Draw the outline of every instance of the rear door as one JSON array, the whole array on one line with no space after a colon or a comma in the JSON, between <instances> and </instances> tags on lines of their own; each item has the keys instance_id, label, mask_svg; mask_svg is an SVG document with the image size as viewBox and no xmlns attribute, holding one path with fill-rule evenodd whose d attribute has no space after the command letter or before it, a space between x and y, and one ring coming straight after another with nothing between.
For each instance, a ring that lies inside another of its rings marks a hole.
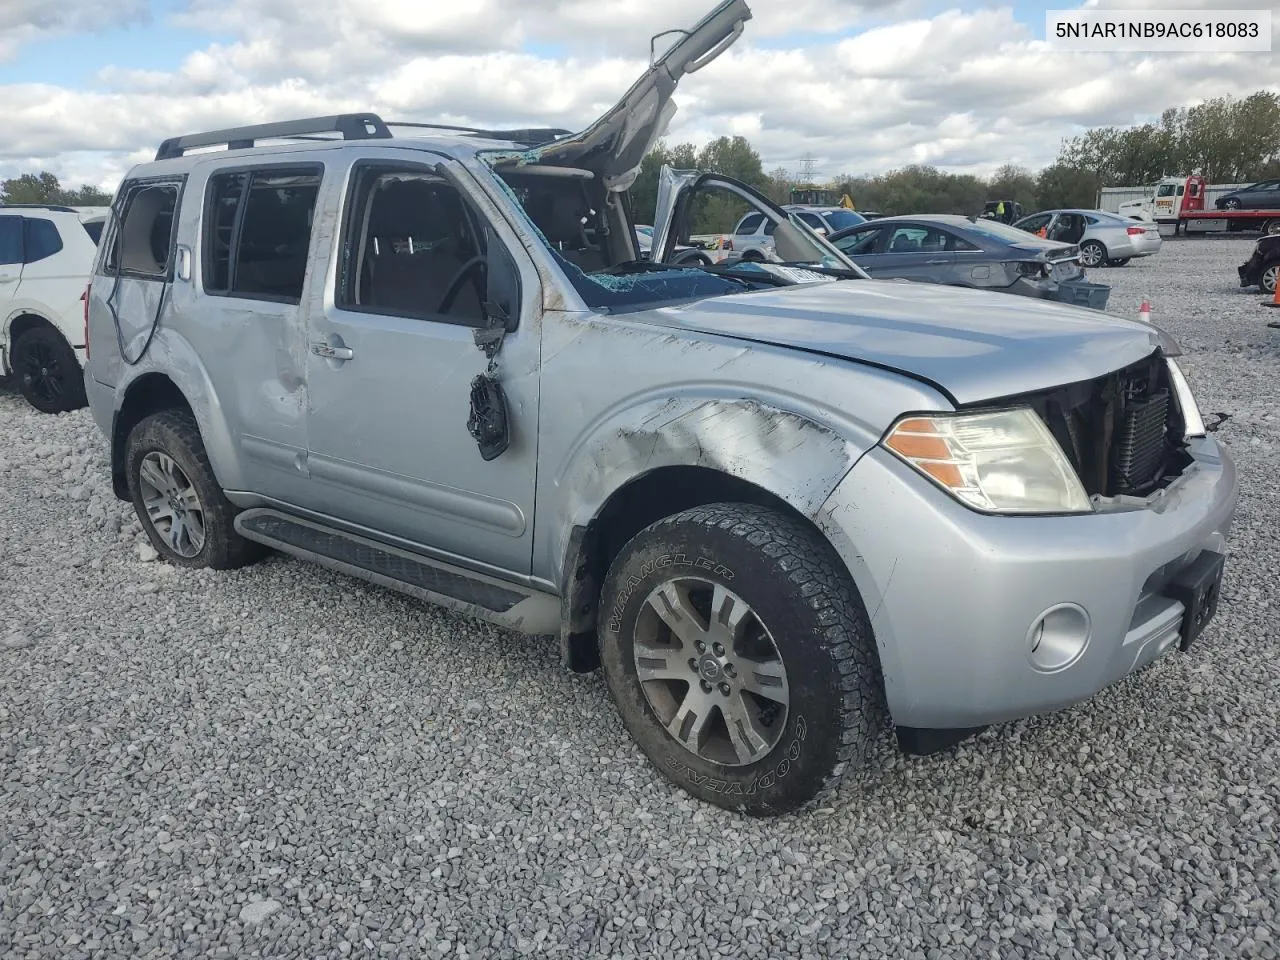
<instances>
[{"instance_id":1,"label":"rear door","mask_svg":"<svg viewBox=\"0 0 1280 960\"><path fill-rule=\"evenodd\" d=\"M957 256L949 248L949 236L941 230L923 223L894 225L882 242L882 252L875 257L873 265L863 267L873 276L879 278L898 278L924 282L945 282Z\"/></svg>"}]
</instances>

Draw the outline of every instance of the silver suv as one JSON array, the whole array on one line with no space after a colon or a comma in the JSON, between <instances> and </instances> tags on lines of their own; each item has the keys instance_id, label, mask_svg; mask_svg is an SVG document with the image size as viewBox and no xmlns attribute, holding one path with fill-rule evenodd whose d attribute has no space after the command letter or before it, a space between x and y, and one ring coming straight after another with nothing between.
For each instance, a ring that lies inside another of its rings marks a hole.
<instances>
[{"instance_id":1,"label":"silver suv","mask_svg":"<svg viewBox=\"0 0 1280 960\"><path fill-rule=\"evenodd\" d=\"M742 0L727 0L677 41L606 115L580 133L421 129L402 139L375 115L346 115L173 138L122 184L90 289L87 385L93 416L108 439L115 493L133 503L154 546L175 566L236 568L270 547L530 635L556 635L569 669L601 669L631 735L664 776L698 797L758 816L798 809L867 758L880 718L890 718L905 749L927 752L979 726L1070 705L1196 638L1214 612L1237 485L1233 462L1205 431L1169 340L1152 326L1068 306L924 284L872 281L799 220L744 185L717 175L663 171L651 261L638 258L625 192L669 117L675 82L726 49L751 15ZM668 263L704 192L770 217L781 263L688 266Z\"/></svg>"}]
</instances>

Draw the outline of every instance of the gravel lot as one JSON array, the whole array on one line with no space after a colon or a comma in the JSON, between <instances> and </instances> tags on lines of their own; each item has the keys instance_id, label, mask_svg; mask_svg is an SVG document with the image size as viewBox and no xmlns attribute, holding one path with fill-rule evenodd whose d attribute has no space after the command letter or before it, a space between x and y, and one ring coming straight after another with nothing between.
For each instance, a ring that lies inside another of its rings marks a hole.
<instances>
[{"instance_id":1,"label":"gravel lot","mask_svg":"<svg viewBox=\"0 0 1280 960\"><path fill-rule=\"evenodd\" d=\"M1206 413L1230 414L1222 428L1245 481L1221 615L1192 656L1175 655L1084 705L1051 717L1003 726L938 758L902 758L885 738L873 786L848 785L823 810L769 822L747 821L687 798L659 780L624 734L600 677L563 674L553 649L282 557L232 574L178 572L154 560L129 507L110 498L104 446L86 411L55 418L33 414L9 389L0 388L0 957L517 957L521 956L1280 957L1280 669L1277 660L1280 555L1280 331L1234 277L1253 241L1216 238L1169 241L1156 259L1092 273L1113 286L1110 310L1135 317L1143 295L1188 352L1186 366Z\"/></svg>"}]
</instances>

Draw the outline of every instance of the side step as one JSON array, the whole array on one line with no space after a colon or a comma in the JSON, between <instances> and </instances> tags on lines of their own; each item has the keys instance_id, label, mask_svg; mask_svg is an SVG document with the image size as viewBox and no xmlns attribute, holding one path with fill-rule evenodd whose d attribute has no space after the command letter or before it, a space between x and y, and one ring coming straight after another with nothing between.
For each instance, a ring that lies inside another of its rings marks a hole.
<instances>
[{"instance_id":1,"label":"side step","mask_svg":"<svg viewBox=\"0 0 1280 960\"><path fill-rule=\"evenodd\" d=\"M269 508L253 508L238 514L233 525L242 536L288 554L449 609L531 635L557 634L560 626L561 600L557 597L448 564L339 529Z\"/></svg>"}]
</instances>

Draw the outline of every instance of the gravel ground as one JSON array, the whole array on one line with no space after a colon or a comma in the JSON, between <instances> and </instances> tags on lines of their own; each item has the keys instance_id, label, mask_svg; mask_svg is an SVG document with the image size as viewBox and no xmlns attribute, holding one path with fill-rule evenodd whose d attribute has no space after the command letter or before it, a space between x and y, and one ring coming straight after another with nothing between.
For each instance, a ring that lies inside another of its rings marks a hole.
<instances>
[{"instance_id":1,"label":"gravel ground","mask_svg":"<svg viewBox=\"0 0 1280 960\"><path fill-rule=\"evenodd\" d=\"M562 673L553 643L528 641L282 557L233 574L174 572L143 545L130 509L109 496L103 443L85 411L55 418L33 414L12 393L0 389L0 957L517 957L521 956L1270 957L1280 956L1279 673L1274 651L1279 617L1280 330L1234 278L1251 241L1218 238L1171 241L1155 260L1093 273L1114 286L1110 309L1134 317L1143 295L1188 351L1187 368L1207 413L1219 412L1245 482L1221 614L1192 656L1175 655L1074 710L1001 727L933 759L899 757L886 737L872 786L848 785L816 813L751 822L693 801L660 781L625 735L600 679Z\"/></svg>"}]
</instances>

